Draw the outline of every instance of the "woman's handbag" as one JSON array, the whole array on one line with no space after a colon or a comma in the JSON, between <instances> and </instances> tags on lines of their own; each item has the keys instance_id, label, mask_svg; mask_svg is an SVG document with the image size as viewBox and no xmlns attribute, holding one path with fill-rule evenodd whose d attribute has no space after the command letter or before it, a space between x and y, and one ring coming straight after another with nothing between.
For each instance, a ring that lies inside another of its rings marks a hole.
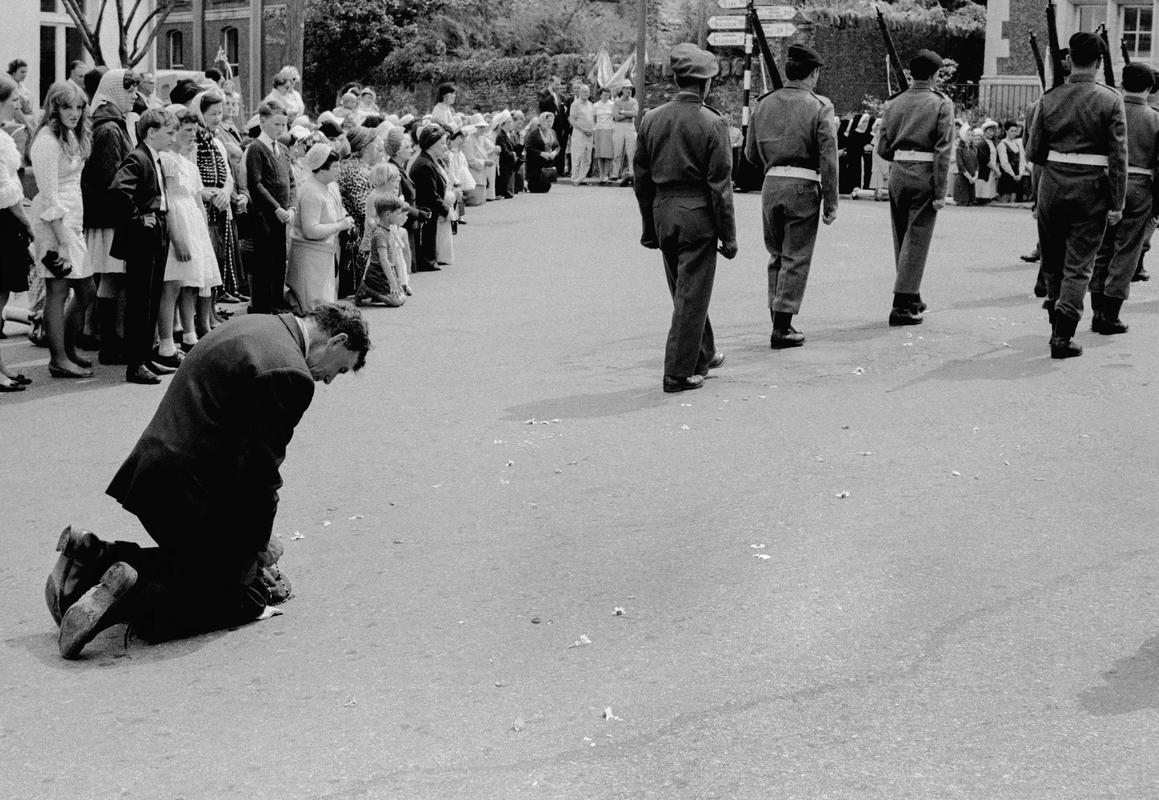
<instances>
[{"instance_id":1,"label":"woman's handbag","mask_svg":"<svg viewBox=\"0 0 1159 800\"><path fill-rule=\"evenodd\" d=\"M541 179L546 182L553 183L557 182L558 178L557 173L557 169L554 167L545 167L541 169Z\"/></svg>"}]
</instances>

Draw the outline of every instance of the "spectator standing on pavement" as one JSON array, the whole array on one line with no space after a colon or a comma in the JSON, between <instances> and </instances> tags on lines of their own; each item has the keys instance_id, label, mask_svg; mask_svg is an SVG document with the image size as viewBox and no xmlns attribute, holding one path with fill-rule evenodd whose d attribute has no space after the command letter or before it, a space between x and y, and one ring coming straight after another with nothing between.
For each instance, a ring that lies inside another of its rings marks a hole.
<instances>
[{"instance_id":1,"label":"spectator standing on pavement","mask_svg":"<svg viewBox=\"0 0 1159 800\"><path fill-rule=\"evenodd\" d=\"M29 250L31 239L31 225L23 209L24 194L19 172L22 162L20 153L14 141L1 125L10 121L19 100L15 81L6 76L0 76L0 338L2 334L4 308L11 294L27 291L29 270L32 265ZM31 382L20 374L7 369L0 357L0 393L22 391L24 385Z\"/></svg>"},{"instance_id":2,"label":"spectator standing on pavement","mask_svg":"<svg viewBox=\"0 0 1159 800\"><path fill-rule=\"evenodd\" d=\"M638 102L635 98L635 91L631 84L625 83L613 103L613 160L611 176L613 180L620 180L624 186L631 182L632 174L632 163L635 151L637 135L635 125L639 110Z\"/></svg>"},{"instance_id":3,"label":"spectator standing on pavement","mask_svg":"<svg viewBox=\"0 0 1159 800\"><path fill-rule=\"evenodd\" d=\"M611 176L614 153L614 105L611 99L611 89L605 86L599 90L599 100L593 104L593 112L595 120L595 125L593 135L593 157L599 181L603 185Z\"/></svg>"},{"instance_id":4,"label":"spectator standing on pavement","mask_svg":"<svg viewBox=\"0 0 1159 800\"><path fill-rule=\"evenodd\" d=\"M635 190L643 223L642 246L661 251L674 308L665 354L663 388L666 393L700 388L710 369L723 365L724 355L716 351L708 313L718 252L731 260L737 253L732 185L732 160L728 123L703 102L719 69L715 56L691 44L682 42L671 49L670 63L679 92L666 104L647 113L642 122L634 164Z\"/></svg>"},{"instance_id":5,"label":"spectator standing on pavement","mask_svg":"<svg viewBox=\"0 0 1159 800\"><path fill-rule=\"evenodd\" d=\"M594 143L595 118L594 107L589 98L591 89L585 84L580 84L577 89L577 95L569 110L569 121L571 125L571 177L573 184L577 186L586 182L591 169Z\"/></svg>"},{"instance_id":6,"label":"spectator standing on pavement","mask_svg":"<svg viewBox=\"0 0 1159 800\"><path fill-rule=\"evenodd\" d=\"M266 100L259 106L258 113L261 132L247 147L245 155L245 172L250 200L254 247L254 255L251 278L251 311L259 313L276 313L285 309L284 292L287 253L286 244L286 229L294 214L291 188L290 159L286 148L279 141L285 132L287 120L285 107L278 101Z\"/></svg>"},{"instance_id":7,"label":"spectator standing on pavement","mask_svg":"<svg viewBox=\"0 0 1159 800\"><path fill-rule=\"evenodd\" d=\"M273 77L273 88L264 101L276 100L282 105L288 120L293 120L305 112L304 102L298 88L301 79L297 69L292 66L285 66Z\"/></svg>"},{"instance_id":8,"label":"spectator standing on pavement","mask_svg":"<svg viewBox=\"0 0 1159 800\"><path fill-rule=\"evenodd\" d=\"M28 63L22 59L17 58L9 62L7 66L7 73L17 85L16 95L17 101L12 113L14 122L21 125L30 131L34 125L33 116L34 109L31 91L23 83L28 73Z\"/></svg>"}]
</instances>

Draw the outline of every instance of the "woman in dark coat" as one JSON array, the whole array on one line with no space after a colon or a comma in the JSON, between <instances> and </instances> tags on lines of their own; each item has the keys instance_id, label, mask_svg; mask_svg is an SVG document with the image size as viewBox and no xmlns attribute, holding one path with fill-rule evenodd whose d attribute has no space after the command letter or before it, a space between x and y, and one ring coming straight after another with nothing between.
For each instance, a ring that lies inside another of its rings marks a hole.
<instances>
[{"instance_id":1,"label":"woman in dark coat","mask_svg":"<svg viewBox=\"0 0 1159 800\"><path fill-rule=\"evenodd\" d=\"M438 124L428 124L418 133L418 143L421 151L410 168L409 175L414 185L415 205L429 214L419 230L417 255L415 259L415 271L438 271L437 254L437 233L439 220L449 215L451 207L446 201L447 179L437 161L445 157L447 150L447 132Z\"/></svg>"},{"instance_id":2,"label":"woman in dark coat","mask_svg":"<svg viewBox=\"0 0 1159 800\"><path fill-rule=\"evenodd\" d=\"M533 123L525 138L524 147L526 183L529 193L545 193L549 191L554 180L554 174L544 175L544 169L555 170L555 160L559 152L559 145L553 130L555 114L550 111L543 111Z\"/></svg>"},{"instance_id":3,"label":"woman in dark coat","mask_svg":"<svg viewBox=\"0 0 1159 800\"><path fill-rule=\"evenodd\" d=\"M978 152L976 148L976 142L981 132L977 135L972 131L967 131L957 145L955 156L957 168L957 175L954 182L953 196L956 205L963 206L969 206L974 204L974 184L978 177L979 165Z\"/></svg>"},{"instance_id":4,"label":"woman in dark coat","mask_svg":"<svg viewBox=\"0 0 1159 800\"><path fill-rule=\"evenodd\" d=\"M409 207L408 218L404 226L409 240L409 255L408 272L413 272L416 268L418 253L418 234L424 222L430 218L430 214L416 205L415 186L408 173L408 163L413 155L413 145L409 134L401 128L395 127L390 130L385 141L385 153L388 160L399 168L400 176L400 188L403 198Z\"/></svg>"}]
</instances>

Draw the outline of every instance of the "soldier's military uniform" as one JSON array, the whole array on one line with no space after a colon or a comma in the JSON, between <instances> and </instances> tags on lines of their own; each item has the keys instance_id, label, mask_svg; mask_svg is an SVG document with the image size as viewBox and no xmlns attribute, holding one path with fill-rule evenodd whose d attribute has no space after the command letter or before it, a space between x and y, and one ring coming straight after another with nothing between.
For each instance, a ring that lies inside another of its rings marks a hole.
<instances>
[{"instance_id":1,"label":"soldier's military uniform","mask_svg":"<svg viewBox=\"0 0 1159 800\"><path fill-rule=\"evenodd\" d=\"M790 326L791 317L799 312L810 269L822 206L827 217L836 213L838 202L838 168L833 106L828 99L813 92L804 82L789 80L783 88L760 97L749 128L746 157L766 173L762 190L762 213L765 245L770 255L768 266L768 301L773 320L772 348L776 349L804 344L804 336ZM788 51L789 61L815 68L824 64L813 48L793 44Z\"/></svg>"},{"instance_id":2,"label":"soldier's military uniform","mask_svg":"<svg viewBox=\"0 0 1159 800\"><path fill-rule=\"evenodd\" d=\"M665 354L665 392L698 388L709 369L723 363L723 355L717 353L707 312L714 281L718 240L728 258L735 254L736 241L731 176L731 147L727 122L714 110L705 106L697 91L680 91L667 103L644 114L634 160L635 189L643 224L642 245L661 250L674 308ZM706 81L718 73L715 57L691 44L679 44L671 50L671 66L677 76Z\"/></svg>"},{"instance_id":3,"label":"soldier's military uniform","mask_svg":"<svg viewBox=\"0 0 1159 800\"><path fill-rule=\"evenodd\" d=\"M1108 227L1095 263L1090 285L1093 331L1103 334L1125 333L1128 327L1119 320L1120 308L1129 295L1130 284L1137 269L1145 241L1150 232L1156 191L1155 172L1159 155L1159 112L1147 105L1146 98L1130 94L1123 97L1126 123L1128 161L1126 194L1122 221L1116 226ZM1141 63L1125 65L1123 72L1123 89L1144 81L1149 87L1153 79L1151 68Z\"/></svg>"},{"instance_id":4,"label":"soldier's military uniform","mask_svg":"<svg viewBox=\"0 0 1159 800\"><path fill-rule=\"evenodd\" d=\"M921 282L936 221L937 209L945 200L953 131L953 106L951 101L936 89L936 72L943 60L935 53L923 49L910 61L910 70L917 75L930 75L929 79L915 79L909 89L894 96L885 106L877 152L883 158L894 163L889 174L889 195L896 265L893 308L889 320L891 325L912 325L922 323L921 312L925 307L920 297Z\"/></svg>"},{"instance_id":5,"label":"soldier's military uniform","mask_svg":"<svg viewBox=\"0 0 1159 800\"><path fill-rule=\"evenodd\" d=\"M1037 199L1037 219L1042 256L1041 268L1047 283L1047 308L1052 324L1051 357L1062 358L1080 355L1082 350L1071 342L1081 316L1093 266L1107 223L1108 211L1122 211L1126 191L1127 155L1124 105L1118 92L1097 82L1087 67L1076 67L1065 83L1046 92L1030 116L1027 158L1036 165ZM1070 38L1071 60L1078 66L1091 57L1097 65L1101 46L1095 35L1080 31Z\"/></svg>"}]
</instances>

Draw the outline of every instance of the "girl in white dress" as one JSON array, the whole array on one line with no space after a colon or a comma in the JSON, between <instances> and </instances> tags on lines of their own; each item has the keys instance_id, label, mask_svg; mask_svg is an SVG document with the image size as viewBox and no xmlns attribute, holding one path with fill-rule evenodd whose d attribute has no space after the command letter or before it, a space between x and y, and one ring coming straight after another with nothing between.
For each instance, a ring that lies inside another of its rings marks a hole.
<instances>
[{"instance_id":1,"label":"girl in white dress","mask_svg":"<svg viewBox=\"0 0 1159 800\"><path fill-rule=\"evenodd\" d=\"M190 346L196 343L195 304L201 304L202 319L212 320L212 289L222 283L210 236L204 204L214 194L204 187L196 161L196 134L200 123L196 114L184 106L170 106L178 122L172 151L160 154L161 166L166 183L170 244L158 321L158 346L154 360L165 366L177 367L181 359L173 339L175 309L179 304L183 333L183 343Z\"/></svg>"},{"instance_id":2,"label":"girl in white dress","mask_svg":"<svg viewBox=\"0 0 1159 800\"><path fill-rule=\"evenodd\" d=\"M83 230L83 203L80 184L81 173L91 145L88 116L88 99L74 83L61 83L52 85L46 97L44 114L30 151L31 164L37 179L38 193L30 208L38 267L46 289L44 323L51 354L49 369L51 376L61 378L84 378L92 376L92 362L76 351L76 337L82 328L85 311L95 295L91 264L87 258Z\"/></svg>"}]
</instances>

